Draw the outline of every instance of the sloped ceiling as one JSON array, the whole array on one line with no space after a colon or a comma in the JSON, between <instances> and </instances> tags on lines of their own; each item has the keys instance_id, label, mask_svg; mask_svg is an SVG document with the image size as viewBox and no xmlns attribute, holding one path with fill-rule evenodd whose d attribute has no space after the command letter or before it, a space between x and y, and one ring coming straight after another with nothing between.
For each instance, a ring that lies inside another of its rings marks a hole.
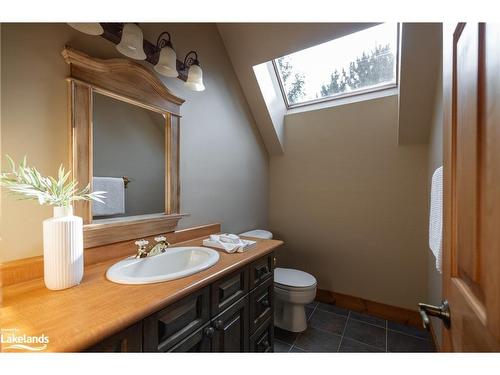
<instances>
[{"instance_id":1,"label":"sloped ceiling","mask_svg":"<svg viewBox=\"0 0 500 375\"><path fill-rule=\"evenodd\" d=\"M254 118L270 155L278 155L283 153L282 131L283 123L277 123L277 118L283 118L286 113L285 103L276 103L277 107L270 111L265 102L254 72L253 67L284 55L322 43L372 26L377 23L223 23L217 25L220 34ZM441 24L433 23L415 23L402 25L402 41L400 75L400 102L398 142L402 145L406 144L427 143L433 108L436 81L441 53Z\"/></svg>"},{"instance_id":2,"label":"sloped ceiling","mask_svg":"<svg viewBox=\"0 0 500 375\"><path fill-rule=\"evenodd\" d=\"M400 145L419 144L428 142L435 101L436 82L440 73L442 54L442 23L404 23L402 29L402 39L399 96L399 124L398 141Z\"/></svg>"},{"instance_id":3,"label":"sloped ceiling","mask_svg":"<svg viewBox=\"0 0 500 375\"><path fill-rule=\"evenodd\" d=\"M279 127L275 127L265 103L252 67L284 55L322 43L366 28L375 24L363 23L225 23L217 25L234 69L265 144L270 155L277 155L283 153L283 146L280 134ZM284 103L282 107L276 109L275 113L281 110L284 116L286 109Z\"/></svg>"}]
</instances>

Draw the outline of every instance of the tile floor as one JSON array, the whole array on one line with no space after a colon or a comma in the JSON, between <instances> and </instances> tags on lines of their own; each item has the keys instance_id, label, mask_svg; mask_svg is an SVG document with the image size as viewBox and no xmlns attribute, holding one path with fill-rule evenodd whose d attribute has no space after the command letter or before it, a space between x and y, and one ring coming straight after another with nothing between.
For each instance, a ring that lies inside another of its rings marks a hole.
<instances>
[{"instance_id":1,"label":"tile floor","mask_svg":"<svg viewBox=\"0 0 500 375\"><path fill-rule=\"evenodd\" d=\"M301 333L294 333L275 328L275 352L434 352L435 349L429 333L424 330L348 310L332 305L319 302L314 302L306 306L306 312L308 319L308 329Z\"/></svg>"}]
</instances>

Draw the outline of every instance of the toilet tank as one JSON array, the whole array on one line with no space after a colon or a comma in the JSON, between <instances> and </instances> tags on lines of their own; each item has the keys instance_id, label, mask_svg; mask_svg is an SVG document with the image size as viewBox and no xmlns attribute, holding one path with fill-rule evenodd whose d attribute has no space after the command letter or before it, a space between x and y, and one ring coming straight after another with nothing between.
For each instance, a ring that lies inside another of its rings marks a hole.
<instances>
[{"instance_id":1,"label":"toilet tank","mask_svg":"<svg viewBox=\"0 0 500 375\"><path fill-rule=\"evenodd\" d=\"M254 237L254 238L267 239L271 239L273 238L273 234L266 230L257 229L249 231L242 233L240 233L239 236Z\"/></svg>"}]
</instances>

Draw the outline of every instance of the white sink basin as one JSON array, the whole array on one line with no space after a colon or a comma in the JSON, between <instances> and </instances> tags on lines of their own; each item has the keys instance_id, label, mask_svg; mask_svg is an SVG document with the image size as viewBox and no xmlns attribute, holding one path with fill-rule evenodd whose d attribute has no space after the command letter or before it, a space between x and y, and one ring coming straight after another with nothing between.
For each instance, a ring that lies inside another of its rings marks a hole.
<instances>
[{"instance_id":1,"label":"white sink basin","mask_svg":"<svg viewBox=\"0 0 500 375\"><path fill-rule=\"evenodd\" d=\"M123 284L145 284L154 283L172 280L188 276L197 273L214 265L219 260L219 253L212 249L201 247L174 247L168 248L165 253L155 256L138 259L131 257L125 259L111 266L107 271L106 276L112 282Z\"/></svg>"}]
</instances>

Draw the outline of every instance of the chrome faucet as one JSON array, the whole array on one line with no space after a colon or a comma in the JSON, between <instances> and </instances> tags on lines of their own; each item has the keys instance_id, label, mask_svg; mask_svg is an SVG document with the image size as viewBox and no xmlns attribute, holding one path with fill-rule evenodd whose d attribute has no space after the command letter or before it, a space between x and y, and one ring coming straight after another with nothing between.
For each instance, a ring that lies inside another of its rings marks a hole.
<instances>
[{"instance_id":1,"label":"chrome faucet","mask_svg":"<svg viewBox=\"0 0 500 375\"><path fill-rule=\"evenodd\" d=\"M141 258L150 257L164 253L165 253L168 247L172 245L167 241L165 236L159 236L154 238L156 243L152 247L148 248L149 241L142 239L135 242L138 247L137 252L134 258Z\"/></svg>"}]
</instances>

